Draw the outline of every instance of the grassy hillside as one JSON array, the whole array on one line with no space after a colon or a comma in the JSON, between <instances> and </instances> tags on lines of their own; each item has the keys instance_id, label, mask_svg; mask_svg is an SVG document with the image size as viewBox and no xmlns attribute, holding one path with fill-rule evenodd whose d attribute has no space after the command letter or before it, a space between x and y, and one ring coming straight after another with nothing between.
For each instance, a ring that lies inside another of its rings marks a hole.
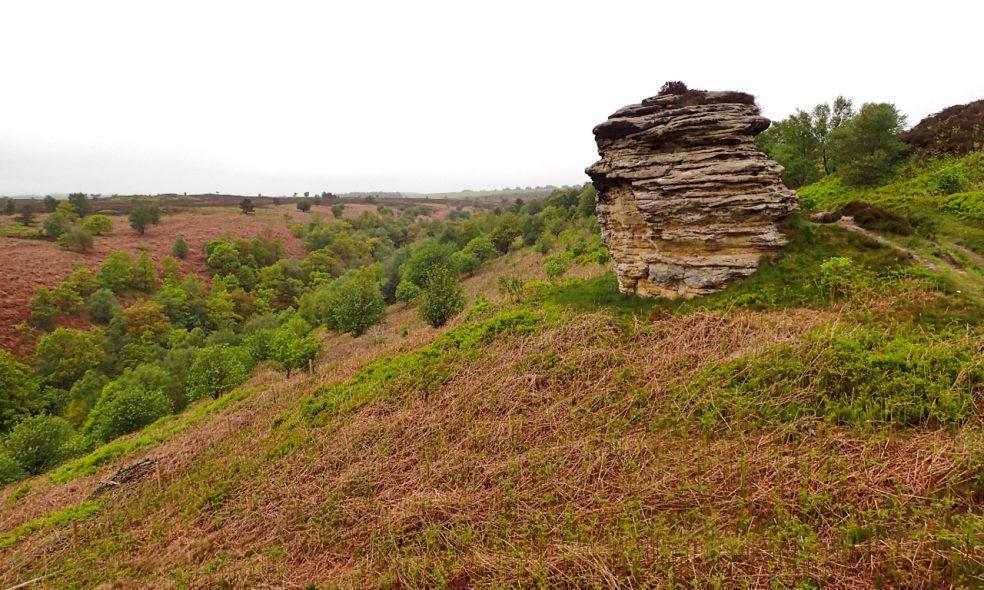
<instances>
[{"instance_id":1,"label":"grassy hillside","mask_svg":"<svg viewBox=\"0 0 984 590\"><path fill-rule=\"evenodd\" d=\"M886 244L837 226L811 224L796 216L784 226L791 244L749 279L713 296L689 301L644 300L617 293L613 275L578 227L558 234L558 245L513 249L463 281L469 307L445 328L423 324L413 304L389 306L385 323L360 336L319 334L325 351L311 373L281 374L262 364L245 385L214 400L209 399L48 472L0 491L0 586L38 578L35 588L284 588L771 587L777 588L974 587L984 583L984 439L980 399L984 391L984 310L946 264L934 271L891 244L957 243L956 233L892 235ZM808 206L827 208L861 196L901 211L887 189L842 196L828 180L802 193ZM117 470L148 456L157 460L146 476L95 498L91 493ZM941 209L928 192L910 200L942 228L973 227L964 217ZM982 272L968 257L964 272Z\"/></svg>"},{"instance_id":2,"label":"grassy hillside","mask_svg":"<svg viewBox=\"0 0 984 590\"><path fill-rule=\"evenodd\" d=\"M853 200L863 200L894 210L910 218L919 234L926 236L940 236L972 249L979 254L984 253L984 153L979 152L962 156L928 160L913 159L900 169L895 178L885 185L871 189L847 187L836 174L796 191L805 210L834 210Z\"/></svg>"}]
</instances>

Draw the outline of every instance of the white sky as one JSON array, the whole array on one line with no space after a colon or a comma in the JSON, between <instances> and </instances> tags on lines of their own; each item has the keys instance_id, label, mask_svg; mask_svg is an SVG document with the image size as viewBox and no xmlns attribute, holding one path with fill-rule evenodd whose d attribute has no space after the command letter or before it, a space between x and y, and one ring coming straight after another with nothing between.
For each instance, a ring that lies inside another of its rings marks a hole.
<instances>
[{"instance_id":1,"label":"white sky","mask_svg":"<svg viewBox=\"0 0 984 590\"><path fill-rule=\"evenodd\" d=\"M974 0L894 1L748 1L410 0L298 1L0 0L0 195L80 191L95 193L226 192L247 194L371 190L439 191L585 182L583 169L597 158L590 129L617 108L655 94L664 81L680 79L692 87L755 93L767 117L777 119L842 93L856 101L894 101L914 122L947 106L984 98L980 27L984 22L984 3Z\"/></svg>"}]
</instances>

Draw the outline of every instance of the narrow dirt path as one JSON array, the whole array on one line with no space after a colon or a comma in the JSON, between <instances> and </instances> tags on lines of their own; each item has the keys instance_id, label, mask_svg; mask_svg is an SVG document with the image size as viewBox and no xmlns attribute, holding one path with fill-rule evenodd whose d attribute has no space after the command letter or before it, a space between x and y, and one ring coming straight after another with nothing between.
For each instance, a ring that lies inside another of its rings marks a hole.
<instances>
[{"instance_id":1,"label":"narrow dirt path","mask_svg":"<svg viewBox=\"0 0 984 590\"><path fill-rule=\"evenodd\" d=\"M928 269L937 272L941 271L940 266L934 261L879 234L856 225L852 217L842 217L835 224L849 231L860 234L909 256L914 260ZM968 290L974 299L980 301L984 293L984 281L974 274L970 273L956 260L944 250L943 246L933 241L928 242L941 251L941 257L948 267L958 275L957 287ZM954 244L948 244L948 246L960 251L978 264L984 263L984 259L975 253Z\"/></svg>"},{"instance_id":2,"label":"narrow dirt path","mask_svg":"<svg viewBox=\"0 0 984 590\"><path fill-rule=\"evenodd\" d=\"M970 249L955 243L949 242L945 246L958 251L972 261L984 271L984 257L976 252Z\"/></svg>"},{"instance_id":3,"label":"narrow dirt path","mask_svg":"<svg viewBox=\"0 0 984 590\"><path fill-rule=\"evenodd\" d=\"M890 247L898 251L906 254L927 268L938 273L939 269L937 264L931 260L897 243L874 232L856 225L852 217L845 216L840 218L835 224L845 229L865 236L877 242Z\"/></svg>"}]
</instances>

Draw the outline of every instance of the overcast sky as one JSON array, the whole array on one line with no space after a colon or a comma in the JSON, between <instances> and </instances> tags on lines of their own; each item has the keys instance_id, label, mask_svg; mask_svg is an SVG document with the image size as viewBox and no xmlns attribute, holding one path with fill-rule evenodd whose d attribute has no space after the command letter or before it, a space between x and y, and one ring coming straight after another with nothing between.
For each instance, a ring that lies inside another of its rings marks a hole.
<instances>
[{"instance_id":1,"label":"overcast sky","mask_svg":"<svg viewBox=\"0 0 984 590\"><path fill-rule=\"evenodd\" d=\"M655 94L664 81L680 79L695 88L744 90L757 96L766 116L777 119L842 93L856 101L893 101L914 122L947 106L984 98L981 34L984 3L975 0L775 2L704 0L698 2L535 0L504 1L426 0L295 1L0 0L0 194L212 192L280 194L308 191L400 190L421 192L585 182L584 168L597 157L590 129L617 108Z\"/></svg>"}]
</instances>

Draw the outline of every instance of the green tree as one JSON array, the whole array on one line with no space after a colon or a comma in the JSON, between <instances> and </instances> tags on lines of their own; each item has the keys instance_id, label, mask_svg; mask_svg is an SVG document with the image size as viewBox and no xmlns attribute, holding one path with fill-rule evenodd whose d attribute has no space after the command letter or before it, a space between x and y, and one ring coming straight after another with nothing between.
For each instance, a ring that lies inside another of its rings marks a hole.
<instances>
[{"instance_id":1,"label":"green tree","mask_svg":"<svg viewBox=\"0 0 984 590\"><path fill-rule=\"evenodd\" d=\"M448 244L442 244L435 240L430 239L418 243L400 269L403 280L408 280L422 287L426 284L428 274L432 268L446 263L447 259L454 252L455 246Z\"/></svg>"},{"instance_id":2,"label":"green tree","mask_svg":"<svg viewBox=\"0 0 984 590\"><path fill-rule=\"evenodd\" d=\"M98 289L99 285L96 281L95 276L89 268L83 265L79 264L66 279L62 281L61 286L74 292L81 296L88 296Z\"/></svg>"},{"instance_id":3,"label":"green tree","mask_svg":"<svg viewBox=\"0 0 984 590\"><path fill-rule=\"evenodd\" d=\"M208 253L207 258L207 263L210 270L214 275L235 275L241 266L239 249L234 243L223 241L216 241L208 244L206 249Z\"/></svg>"},{"instance_id":4,"label":"green tree","mask_svg":"<svg viewBox=\"0 0 984 590\"><path fill-rule=\"evenodd\" d=\"M132 271L132 287L144 291L153 291L156 287L160 279L155 266L147 250L142 250Z\"/></svg>"},{"instance_id":5,"label":"green tree","mask_svg":"<svg viewBox=\"0 0 984 590\"><path fill-rule=\"evenodd\" d=\"M75 432L71 425L62 418L46 415L40 415L27 418L15 425L6 436L3 446L8 455L18 463L24 470L33 475L40 473L56 465L73 454L78 445Z\"/></svg>"},{"instance_id":6,"label":"green tree","mask_svg":"<svg viewBox=\"0 0 984 590\"><path fill-rule=\"evenodd\" d=\"M8 452L0 448L0 487L25 479L29 475L20 465Z\"/></svg>"},{"instance_id":7,"label":"green tree","mask_svg":"<svg viewBox=\"0 0 984 590\"><path fill-rule=\"evenodd\" d=\"M42 201L45 211L50 213L55 211L57 207L58 202L55 198L50 195L46 195Z\"/></svg>"},{"instance_id":8,"label":"green tree","mask_svg":"<svg viewBox=\"0 0 984 590\"><path fill-rule=\"evenodd\" d=\"M127 336L138 338L148 338L156 340L171 330L172 326L170 319L166 313L164 306L149 300L142 300L134 303L129 307L122 311L121 319L124 330Z\"/></svg>"},{"instance_id":9,"label":"green tree","mask_svg":"<svg viewBox=\"0 0 984 590\"><path fill-rule=\"evenodd\" d=\"M481 267L482 261L474 253L462 250L454 253L448 259L448 265L456 269L459 273L463 273L471 276Z\"/></svg>"},{"instance_id":10,"label":"green tree","mask_svg":"<svg viewBox=\"0 0 984 590\"><path fill-rule=\"evenodd\" d=\"M848 124L856 115L853 106L853 102L839 94L831 104L823 103L816 105L811 113L811 117L813 124L814 136L817 138L820 160L825 175L834 172L831 157L831 139L834 132Z\"/></svg>"},{"instance_id":11,"label":"green tree","mask_svg":"<svg viewBox=\"0 0 984 590\"><path fill-rule=\"evenodd\" d=\"M92 320L99 323L106 324L120 312L120 307L115 296L111 290L106 288L101 288L90 295L87 302Z\"/></svg>"},{"instance_id":12,"label":"green tree","mask_svg":"<svg viewBox=\"0 0 984 590\"><path fill-rule=\"evenodd\" d=\"M329 285L310 294L302 305L305 315L316 323L324 324L330 329L337 332L348 332L355 336L361 336L372 326L382 322L385 317L385 304L375 277L368 267L357 272L340 278Z\"/></svg>"},{"instance_id":13,"label":"green tree","mask_svg":"<svg viewBox=\"0 0 984 590\"><path fill-rule=\"evenodd\" d=\"M288 378L293 369L302 369L308 366L309 362L316 356L320 349L320 344L317 339L310 335L301 335L291 329L282 327L274 332L269 342L269 353L271 358L279 363L285 370Z\"/></svg>"},{"instance_id":14,"label":"green tree","mask_svg":"<svg viewBox=\"0 0 984 590\"><path fill-rule=\"evenodd\" d=\"M244 214L251 214L255 212L255 207L252 202L249 198L245 198L240 202L239 207Z\"/></svg>"},{"instance_id":15,"label":"green tree","mask_svg":"<svg viewBox=\"0 0 984 590\"><path fill-rule=\"evenodd\" d=\"M42 411L46 401L42 398L37 376L31 368L13 359L6 351L0 350L0 433L8 431L17 421L27 416Z\"/></svg>"},{"instance_id":16,"label":"green tree","mask_svg":"<svg viewBox=\"0 0 984 590\"><path fill-rule=\"evenodd\" d=\"M93 235L98 236L111 234L113 229L113 224L110 218L106 215L96 214L85 219L82 224L82 228Z\"/></svg>"},{"instance_id":17,"label":"green tree","mask_svg":"<svg viewBox=\"0 0 984 590\"><path fill-rule=\"evenodd\" d=\"M105 375L97 370L89 370L78 380L74 383L69 393L69 403L62 416L76 428L80 428L85 422L91 410L96 403L103 389L111 380Z\"/></svg>"},{"instance_id":18,"label":"green tree","mask_svg":"<svg viewBox=\"0 0 984 590\"><path fill-rule=\"evenodd\" d=\"M21 209L21 214L17 217L16 221L22 225L26 227L31 227L34 223L35 217L30 205L23 205Z\"/></svg>"},{"instance_id":19,"label":"green tree","mask_svg":"<svg viewBox=\"0 0 984 590\"><path fill-rule=\"evenodd\" d=\"M235 303L228 291L218 290L214 290L207 301L207 312L208 322L211 327L216 330L230 330L243 321L244 318L237 312Z\"/></svg>"},{"instance_id":20,"label":"green tree","mask_svg":"<svg viewBox=\"0 0 984 590\"><path fill-rule=\"evenodd\" d=\"M479 236L470 240L463 249L466 252L473 254L478 257L480 261L486 261L495 257L498 252L495 246L490 239L484 236Z\"/></svg>"},{"instance_id":21,"label":"green tree","mask_svg":"<svg viewBox=\"0 0 984 590\"><path fill-rule=\"evenodd\" d=\"M58 237L58 243L60 247L66 250L83 254L87 253L93 249L93 236L88 232L77 227L73 227Z\"/></svg>"},{"instance_id":22,"label":"green tree","mask_svg":"<svg viewBox=\"0 0 984 590\"><path fill-rule=\"evenodd\" d=\"M85 217L91 213L91 202L87 194L83 193L71 193L68 197L67 201L73 205L80 217Z\"/></svg>"},{"instance_id":23,"label":"green tree","mask_svg":"<svg viewBox=\"0 0 984 590\"><path fill-rule=\"evenodd\" d=\"M156 205L142 205L133 209L130 213L128 218L131 226L137 233L143 235L150 225L156 225L160 223L160 208Z\"/></svg>"},{"instance_id":24,"label":"green tree","mask_svg":"<svg viewBox=\"0 0 984 590\"><path fill-rule=\"evenodd\" d=\"M103 394L92 413L97 418L91 425L87 424L89 433L95 438L102 441L108 441L127 433L135 431L152 423L171 412L171 402L162 390L123 386L115 387L110 385L103 389Z\"/></svg>"},{"instance_id":25,"label":"green tree","mask_svg":"<svg viewBox=\"0 0 984 590\"><path fill-rule=\"evenodd\" d=\"M179 235L175 240L172 249L172 254L176 257L180 259L184 259L188 256L189 250L187 243L183 237Z\"/></svg>"},{"instance_id":26,"label":"green tree","mask_svg":"<svg viewBox=\"0 0 984 590\"><path fill-rule=\"evenodd\" d=\"M332 215L337 219L341 218L343 214L345 208L344 204L339 203L334 205L330 208Z\"/></svg>"},{"instance_id":27,"label":"green tree","mask_svg":"<svg viewBox=\"0 0 984 590\"><path fill-rule=\"evenodd\" d=\"M111 253L102 264L96 278L97 283L102 287L109 289L115 293L120 293L132 287L133 285L133 262L132 258L128 252L116 250Z\"/></svg>"},{"instance_id":28,"label":"green tree","mask_svg":"<svg viewBox=\"0 0 984 590\"><path fill-rule=\"evenodd\" d=\"M831 137L834 132L848 123L854 115L852 102L842 96L838 96L831 105L827 103L818 104L809 112L798 110L793 115L775 123L771 127L756 138L757 147L784 167L783 180L790 187L797 188L811 183L834 171L834 164L830 154L831 150Z\"/></svg>"},{"instance_id":29,"label":"green tree","mask_svg":"<svg viewBox=\"0 0 984 590\"><path fill-rule=\"evenodd\" d=\"M45 218L42 224L42 232L48 237L56 239L60 237L71 229L71 224L68 219L58 213L54 213Z\"/></svg>"},{"instance_id":30,"label":"green tree","mask_svg":"<svg viewBox=\"0 0 984 590\"><path fill-rule=\"evenodd\" d=\"M588 184L582 192L578 196L578 216L586 218L596 216L596 209L597 191L592 184Z\"/></svg>"},{"instance_id":31,"label":"green tree","mask_svg":"<svg viewBox=\"0 0 984 590\"><path fill-rule=\"evenodd\" d=\"M45 330L50 330L54 325L54 320L61 311L58 305L58 300L54 291L44 286L37 288L29 303L29 307L33 324L38 327Z\"/></svg>"},{"instance_id":32,"label":"green tree","mask_svg":"<svg viewBox=\"0 0 984 590\"><path fill-rule=\"evenodd\" d=\"M217 397L222 393L231 389L245 382L249 375L251 368L251 359L248 351L239 347L234 347L222 344L207 347L200 350L189 370L186 382L187 386L187 396L189 401L195 401L208 397Z\"/></svg>"},{"instance_id":33,"label":"green tree","mask_svg":"<svg viewBox=\"0 0 984 590\"><path fill-rule=\"evenodd\" d=\"M80 218L80 213L74 204L68 201L60 201L55 209L55 213L65 218L69 222L73 223Z\"/></svg>"},{"instance_id":34,"label":"green tree","mask_svg":"<svg viewBox=\"0 0 984 590\"><path fill-rule=\"evenodd\" d=\"M3 199L2 211L4 215L13 215L16 210L16 204L14 200L8 196Z\"/></svg>"},{"instance_id":35,"label":"green tree","mask_svg":"<svg viewBox=\"0 0 984 590\"><path fill-rule=\"evenodd\" d=\"M36 354L38 371L54 386L67 389L88 370L97 367L107 360L107 356L104 347L105 338L101 329L85 331L71 328L58 328L51 333L40 338L37 344Z\"/></svg>"},{"instance_id":36,"label":"green tree","mask_svg":"<svg viewBox=\"0 0 984 590\"><path fill-rule=\"evenodd\" d=\"M455 273L445 266L439 266L432 269L423 292L423 301L420 307L421 317L433 327L441 327L464 309L464 298Z\"/></svg>"},{"instance_id":37,"label":"green tree","mask_svg":"<svg viewBox=\"0 0 984 590\"><path fill-rule=\"evenodd\" d=\"M510 212L502 215L497 226L489 236L491 241L498 251L502 253L506 253L513 242L522 233L520 220L516 215Z\"/></svg>"},{"instance_id":38,"label":"green tree","mask_svg":"<svg viewBox=\"0 0 984 590\"><path fill-rule=\"evenodd\" d=\"M395 293L395 299L402 303L409 304L421 294L422 290L417 284L405 279L398 284Z\"/></svg>"},{"instance_id":39,"label":"green tree","mask_svg":"<svg viewBox=\"0 0 984 590\"><path fill-rule=\"evenodd\" d=\"M307 212L311 210L312 204L310 200L305 198L297 201L296 206L297 209L303 212Z\"/></svg>"},{"instance_id":40,"label":"green tree","mask_svg":"<svg viewBox=\"0 0 984 590\"><path fill-rule=\"evenodd\" d=\"M898 111L894 105L887 103L869 103L863 105L857 116L844 126L831 133L832 146L831 155L843 179L847 184L857 186L875 186L889 178L908 153L908 146L901 140L905 129L906 117Z\"/></svg>"}]
</instances>

